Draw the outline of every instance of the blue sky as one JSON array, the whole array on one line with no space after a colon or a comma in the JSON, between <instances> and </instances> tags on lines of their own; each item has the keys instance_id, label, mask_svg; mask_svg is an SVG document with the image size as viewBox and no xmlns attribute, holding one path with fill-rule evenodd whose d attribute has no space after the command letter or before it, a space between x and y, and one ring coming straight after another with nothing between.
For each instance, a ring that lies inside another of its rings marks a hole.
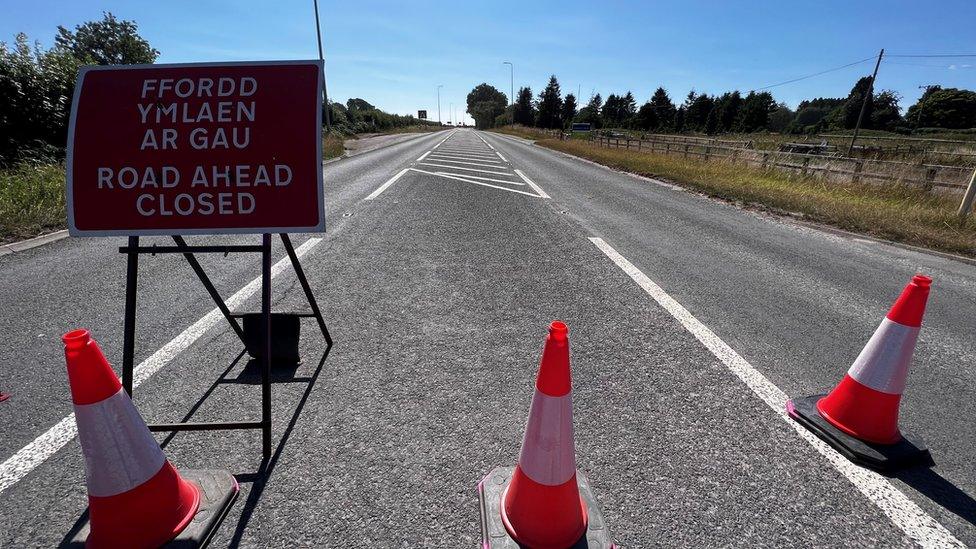
<instances>
[{"instance_id":1,"label":"blue sky","mask_svg":"<svg viewBox=\"0 0 976 549\"><path fill-rule=\"evenodd\" d=\"M510 89L508 61L515 63L515 88L528 84L536 94L555 73L565 93L581 90L583 95L633 92L642 103L662 84L678 103L691 88L711 94L734 89L746 91L825 70L875 55L882 46L891 54L976 54L976 2L954 0L925 3L903 1L743 2L580 2L576 1L400 2L321 0L321 8L330 98L361 97L391 112L410 113L426 108L433 119L437 117L436 86L441 83L441 116L448 121L451 102L462 113L466 95L477 83L488 82L508 94ZM311 1L205 0L194 1L76 0L0 0L0 40L8 41L19 31L50 46L58 24L71 27L109 10L121 18L137 20L142 34L162 53L158 62L316 58L317 50ZM900 92L904 109L921 94L917 86L931 84L976 89L976 57L957 59L927 58L890 58L883 62L876 87ZM845 97L856 78L872 71L869 60L857 66L771 89L776 98L794 107L801 99L819 96Z\"/></svg>"}]
</instances>

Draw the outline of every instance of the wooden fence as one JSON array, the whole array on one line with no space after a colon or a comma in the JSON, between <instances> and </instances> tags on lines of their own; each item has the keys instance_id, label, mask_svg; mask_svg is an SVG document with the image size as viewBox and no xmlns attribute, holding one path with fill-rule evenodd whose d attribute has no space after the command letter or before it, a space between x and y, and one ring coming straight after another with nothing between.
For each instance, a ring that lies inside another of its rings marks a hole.
<instances>
[{"instance_id":1,"label":"wooden fence","mask_svg":"<svg viewBox=\"0 0 976 549\"><path fill-rule=\"evenodd\" d=\"M776 169L807 176L820 177L833 182L861 182L873 184L899 184L917 186L928 191L962 193L974 171L973 167L951 166L853 158L773 151L756 150L743 144L748 142L732 142L701 138L651 135L641 139L596 136L593 141L600 146L674 155L686 158L739 162L764 169Z\"/></svg>"}]
</instances>

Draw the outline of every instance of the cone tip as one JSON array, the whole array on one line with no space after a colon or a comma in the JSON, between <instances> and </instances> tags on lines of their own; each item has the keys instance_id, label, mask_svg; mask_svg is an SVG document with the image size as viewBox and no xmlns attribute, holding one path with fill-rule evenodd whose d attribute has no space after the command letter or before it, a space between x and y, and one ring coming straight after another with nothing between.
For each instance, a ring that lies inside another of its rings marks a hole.
<instances>
[{"instance_id":1,"label":"cone tip","mask_svg":"<svg viewBox=\"0 0 976 549\"><path fill-rule=\"evenodd\" d=\"M558 340L566 340L568 333L568 328L564 322L558 320L554 320L551 324L549 330L550 336L551 336Z\"/></svg>"},{"instance_id":2,"label":"cone tip","mask_svg":"<svg viewBox=\"0 0 976 549\"><path fill-rule=\"evenodd\" d=\"M913 276L912 281L915 285L926 288L930 286L932 282L932 278L928 276L921 274L917 274Z\"/></svg>"},{"instance_id":3,"label":"cone tip","mask_svg":"<svg viewBox=\"0 0 976 549\"><path fill-rule=\"evenodd\" d=\"M68 332L62 336L62 340L65 346L70 349L75 349L83 346L89 342L90 338L90 332L85 329L76 329Z\"/></svg>"}]
</instances>

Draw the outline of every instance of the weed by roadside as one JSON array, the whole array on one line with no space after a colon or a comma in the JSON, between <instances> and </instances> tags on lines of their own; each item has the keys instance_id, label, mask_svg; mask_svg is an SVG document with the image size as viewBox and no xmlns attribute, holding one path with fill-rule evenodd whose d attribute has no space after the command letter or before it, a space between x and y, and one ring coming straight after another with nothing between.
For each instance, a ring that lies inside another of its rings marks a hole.
<instances>
[{"instance_id":1,"label":"weed by roadside","mask_svg":"<svg viewBox=\"0 0 976 549\"><path fill-rule=\"evenodd\" d=\"M0 243L35 236L41 233L64 228L66 224L65 175L64 166L60 164L42 165L21 164L10 168L0 169Z\"/></svg>"}]
</instances>

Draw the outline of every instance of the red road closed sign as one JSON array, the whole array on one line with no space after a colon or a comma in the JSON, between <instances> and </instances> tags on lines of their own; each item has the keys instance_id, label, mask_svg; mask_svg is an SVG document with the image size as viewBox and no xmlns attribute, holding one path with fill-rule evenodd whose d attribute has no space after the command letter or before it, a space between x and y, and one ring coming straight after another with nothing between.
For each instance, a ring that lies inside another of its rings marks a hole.
<instances>
[{"instance_id":1,"label":"red road closed sign","mask_svg":"<svg viewBox=\"0 0 976 549\"><path fill-rule=\"evenodd\" d=\"M281 61L271 62L84 67L79 74L73 102L68 141L67 178L69 234L81 236L120 235L312 232L325 230L321 156L322 64L318 61Z\"/></svg>"}]
</instances>

